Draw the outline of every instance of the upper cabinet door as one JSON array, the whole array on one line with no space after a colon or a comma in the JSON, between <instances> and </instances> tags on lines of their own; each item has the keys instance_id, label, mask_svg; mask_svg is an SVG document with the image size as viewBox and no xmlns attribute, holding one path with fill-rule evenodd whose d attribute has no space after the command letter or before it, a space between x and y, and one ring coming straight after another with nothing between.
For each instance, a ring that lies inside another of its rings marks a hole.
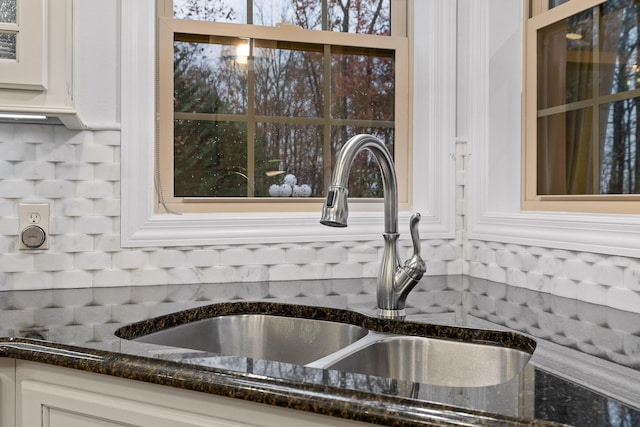
<instances>
[{"instance_id":1,"label":"upper cabinet door","mask_svg":"<svg viewBox=\"0 0 640 427\"><path fill-rule=\"evenodd\" d=\"M47 18L47 3L43 0L4 0L0 5L0 88L20 89L41 91L47 89Z\"/></svg>"},{"instance_id":2,"label":"upper cabinet door","mask_svg":"<svg viewBox=\"0 0 640 427\"><path fill-rule=\"evenodd\" d=\"M49 119L57 118L68 127L77 128L84 127L77 114L75 102L74 51L75 5L74 0L1 0L0 5L0 113L7 113L15 117L22 115L39 115Z\"/></svg>"}]
</instances>

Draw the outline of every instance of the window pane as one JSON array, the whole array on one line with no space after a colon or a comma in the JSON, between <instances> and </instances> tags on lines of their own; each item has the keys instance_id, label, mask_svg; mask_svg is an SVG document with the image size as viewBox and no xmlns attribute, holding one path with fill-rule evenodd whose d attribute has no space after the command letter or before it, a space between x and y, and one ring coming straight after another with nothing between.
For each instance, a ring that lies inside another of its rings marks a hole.
<instances>
[{"instance_id":1,"label":"window pane","mask_svg":"<svg viewBox=\"0 0 640 427\"><path fill-rule=\"evenodd\" d=\"M261 115L288 117L323 117L324 101L324 87L323 46L298 43L269 42L256 40L256 45L254 61L255 77L255 94L256 114Z\"/></svg>"},{"instance_id":2,"label":"window pane","mask_svg":"<svg viewBox=\"0 0 640 427\"><path fill-rule=\"evenodd\" d=\"M222 1L200 0L173 0L174 17L180 19L187 19L217 22L247 23L246 17L247 15L246 8L247 0L228 0Z\"/></svg>"},{"instance_id":3,"label":"window pane","mask_svg":"<svg viewBox=\"0 0 640 427\"><path fill-rule=\"evenodd\" d=\"M538 164L537 181L538 195L563 195L594 194L597 190L594 186L594 158L598 155L594 147L592 129L592 108L586 108L540 118L538 120L538 147L537 158Z\"/></svg>"},{"instance_id":4,"label":"window pane","mask_svg":"<svg viewBox=\"0 0 640 427\"><path fill-rule=\"evenodd\" d=\"M600 106L600 117L601 129L600 136L602 155L600 178L600 194L640 194L640 137L640 97L633 98Z\"/></svg>"},{"instance_id":5,"label":"window pane","mask_svg":"<svg viewBox=\"0 0 640 427\"><path fill-rule=\"evenodd\" d=\"M328 29L332 31L384 35L391 35L391 11L390 0L364 0L360 1L340 0L328 1Z\"/></svg>"},{"instance_id":6,"label":"window pane","mask_svg":"<svg viewBox=\"0 0 640 427\"><path fill-rule=\"evenodd\" d=\"M393 53L384 50L340 48L332 47L331 67L332 77L332 100L331 109L332 118L370 120L393 121L394 117L395 82Z\"/></svg>"},{"instance_id":7,"label":"window pane","mask_svg":"<svg viewBox=\"0 0 640 427\"><path fill-rule=\"evenodd\" d=\"M5 23L17 23L17 15L16 10L17 0L2 0L0 3L0 22Z\"/></svg>"},{"instance_id":8,"label":"window pane","mask_svg":"<svg viewBox=\"0 0 640 427\"><path fill-rule=\"evenodd\" d=\"M253 23L257 25L271 26L275 26L280 23L286 23L293 24L305 29L318 30L322 30L322 0L253 0Z\"/></svg>"},{"instance_id":9,"label":"window pane","mask_svg":"<svg viewBox=\"0 0 640 427\"><path fill-rule=\"evenodd\" d=\"M600 94L604 95L618 93L640 88L640 59L638 53L638 28L640 17L640 3L630 1L610 1L603 4L600 9L600 17Z\"/></svg>"},{"instance_id":10,"label":"window pane","mask_svg":"<svg viewBox=\"0 0 640 427\"><path fill-rule=\"evenodd\" d=\"M256 197L322 197L324 192L323 187L323 133L322 126L266 123L258 123L256 128L255 193Z\"/></svg>"},{"instance_id":11,"label":"window pane","mask_svg":"<svg viewBox=\"0 0 640 427\"><path fill-rule=\"evenodd\" d=\"M359 1L343 0L253 0L249 2L245 0L174 0L174 17L181 19L188 19L218 22L245 23L266 26L276 26L281 23L293 24L304 29L337 31L341 32L386 35L391 35L391 0L363 0ZM247 2L252 9L247 10Z\"/></svg>"},{"instance_id":12,"label":"window pane","mask_svg":"<svg viewBox=\"0 0 640 427\"><path fill-rule=\"evenodd\" d=\"M0 59L16 60L16 34L0 33Z\"/></svg>"},{"instance_id":13,"label":"window pane","mask_svg":"<svg viewBox=\"0 0 640 427\"><path fill-rule=\"evenodd\" d=\"M640 11L639 2L632 0L621 0L607 2L541 29L538 33L538 138L537 142L538 172L537 182L538 194L545 195L614 194L638 194L640 190L636 185L637 153L638 119L638 92L633 92L640 88L640 69L638 56Z\"/></svg>"},{"instance_id":14,"label":"window pane","mask_svg":"<svg viewBox=\"0 0 640 427\"><path fill-rule=\"evenodd\" d=\"M230 122L190 120L174 120L174 193L176 197L247 197L247 131L246 124Z\"/></svg>"},{"instance_id":15,"label":"window pane","mask_svg":"<svg viewBox=\"0 0 640 427\"><path fill-rule=\"evenodd\" d=\"M242 64L237 55L237 45L247 42L242 39L176 34L176 42L174 42L174 94L175 112L233 114L242 114L246 112L248 95L247 82L247 71L246 60Z\"/></svg>"},{"instance_id":16,"label":"window pane","mask_svg":"<svg viewBox=\"0 0 640 427\"><path fill-rule=\"evenodd\" d=\"M589 10L541 29L538 33L538 108L542 109L589 99L593 96L593 47L595 43L593 25L593 12Z\"/></svg>"},{"instance_id":17,"label":"window pane","mask_svg":"<svg viewBox=\"0 0 640 427\"><path fill-rule=\"evenodd\" d=\"M571 0L549 0L549 9L556 7L562 4L566 3Z\"/></svg>"},{"instance_id":18,"label":"window pane","mask_svg":"<svg viewBox=\"0 0 640 427\"><path fill-rule=\"evenodd\" d=\"M349 177L349 197L376 198L380 198L384 195L382 180L378 162L368 150L364 150L357 155L352 164ZM394 154L394 129L390 128L364 128L358 127L347 126L332 128L332 150L331 154L332 164L335 164L338 152L343 145L352 137L358 134L370 134L378 138L383 142L393 156Z\"/></svg>"}]
</instances>

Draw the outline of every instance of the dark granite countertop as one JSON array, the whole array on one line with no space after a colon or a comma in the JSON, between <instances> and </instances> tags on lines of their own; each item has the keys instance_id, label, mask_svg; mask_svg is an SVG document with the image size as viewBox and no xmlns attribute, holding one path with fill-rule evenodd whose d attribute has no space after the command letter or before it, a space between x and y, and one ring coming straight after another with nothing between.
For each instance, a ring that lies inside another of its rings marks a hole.
<instances>
[{"instance_id":1,"label":"dark granite countertop","mask_svg":"<svg viewBox=\"0 0 640 427\"><path fill-rule=\"evenodd\" d=\"M45 363L99 373L385 425L402 426L465 425L556 425L560 423L579 426L640 425L638 392L640 357L637 337L640 333L640 315L619 311L467 277L429 277L409 296L407 322L384 321L374 318L371 280L292 282L215 285L173 285L149 287L0 292L0 356ZM471 341L499 341L502 345L530 351L532 337L538 344L531 361L518 376L502 384L483 387L455 387L411 382L263 360L228 356L142 343L116 337L113 332L125 326L118 334L128 339L169 324L232 312L288 313L359 324L373 330L431 336L452 336ZM296 294L295 287L305 290ZM180 315L170 314L185 309Z\"/></svg>"}]
</instances>

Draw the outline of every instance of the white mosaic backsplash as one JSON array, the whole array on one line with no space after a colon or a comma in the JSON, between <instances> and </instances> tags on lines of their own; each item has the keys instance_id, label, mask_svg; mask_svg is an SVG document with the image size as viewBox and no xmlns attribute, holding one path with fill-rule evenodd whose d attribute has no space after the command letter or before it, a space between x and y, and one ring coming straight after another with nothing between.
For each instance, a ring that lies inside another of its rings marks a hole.
<instances>
[{"instance_id":1,"label":"white mosaic backsplash","mask_svg":"<svg viewBox=\"0 0 640 427\"><path fill-rule=\"evenodd\" d=\"M640 312L640 260L633 258L523 246L493 242L470 241L465 251L468 265L468 274L473 277L483 278L493 281L595 304L599 304L626 311Z\"/></svg>"},{"instance_id":2,"label":"white mosaic backsplash","mask_svg":"<svg viewBox=\"0 0 640 427\"><path fill-rule=\"evenodd\" d=\"M213 283L376 277L382 249L382 241L223 246L188 248L121 249L120 244L120 169L120 134L116 131L72 131L60 126L13 124L0 124L0 290L14 290ZM457 185L457 234L454 240L422 240L423 257L428 261L428 275L456 275L464 273L481 278L629 311L640 312L640 261L635 259L487 242L464 240L464 147L459 144L457 155L459 167ZM52 206L51 249L41 253L22 253L17 250L18 203L44 200ZM401 250L403 259L410 249L408 241Z\"/></svg>"}]
</instances>

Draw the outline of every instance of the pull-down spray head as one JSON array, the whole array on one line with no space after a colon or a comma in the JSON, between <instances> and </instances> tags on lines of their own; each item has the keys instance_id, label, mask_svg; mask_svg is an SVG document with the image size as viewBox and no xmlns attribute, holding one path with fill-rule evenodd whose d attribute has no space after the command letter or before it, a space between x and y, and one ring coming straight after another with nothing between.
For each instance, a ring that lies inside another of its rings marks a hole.
<instances>
[{"instance_id":1,"label":"pull-down spray head","mask_svg":"<svg viewBox=\"0 0 640 427\"><path fill-rule=\"evenodd\" d=\"M332 185L329 188L326 200L322 211L321 224L334 227L346 227L349 212L347 199L348 193L348 189L344 187Z\"/></svg>"}]
</instances>

